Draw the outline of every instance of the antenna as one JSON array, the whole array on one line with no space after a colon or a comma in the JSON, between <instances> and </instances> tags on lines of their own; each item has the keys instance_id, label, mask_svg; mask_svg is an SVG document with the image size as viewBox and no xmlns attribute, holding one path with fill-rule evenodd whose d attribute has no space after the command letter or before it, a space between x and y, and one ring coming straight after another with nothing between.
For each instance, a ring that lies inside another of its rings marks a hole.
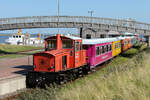
<instances>
[{"instance_id":1,"label":"antenna","mask_svg":"<svg viewBox=\"0 0 150 100\"><path fill-rule=\"evenodd\" d=\"M58 27L57 25L58 31L58 35L60 32L59 27L59 23L60 11L60 0L58 0Z\"/></svg>"}]
</instances>

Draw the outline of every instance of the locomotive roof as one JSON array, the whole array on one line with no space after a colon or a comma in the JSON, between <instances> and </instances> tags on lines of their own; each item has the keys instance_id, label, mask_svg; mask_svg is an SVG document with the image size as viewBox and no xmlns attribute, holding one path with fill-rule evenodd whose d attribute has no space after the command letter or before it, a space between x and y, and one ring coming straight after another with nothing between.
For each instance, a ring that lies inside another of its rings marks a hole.
<instances>
[{"instance_id":1,"label":"locomotive roof","mask_svg":"<svg viewBox=\"0 0 150 100\"><path fill-rule=\"evenodd\" d=\"M94 39L83 39L83 44L87 44L94 45L95 44L106 43L116 41L121 39L118 38L98 38Z\"/></svg>"},{"instance_id":2,"label":"locomotive roof","mask_svg":"<svg viewBox=\"0 0 150 100\"><path fill-rule=\"evenodd\" d=\"M73 36L68 35L66 35L64 36L73 40L78 40L82 38Z\"/></svg>"},{"instance_id":3,"label":"locomotive roof","mask_svg":"<svg viewBox=\"0 0 150 100\"><path fill-rule=\"evenodd\" d=\"M80 40L82 38L78 37L77 37L69 35L61 35L61 37L65 37L73 40ZM54 37L56 37L56 35L53 35L49 37L44 40L50 39Z\"/></svg>"},{"instance_id":4,"label":"locomotive roof","mask_svg":"<svg viewBox=\"0 0 150 100\"><path fill-rule=\"evenodd\" d=\"M44 54L42 53L53 55L53 56L60 55L63 53L67 52L71 52L70 51L69 49L61 49L57 50L59 49L55 49L50 51L45 51L38 53L33 54L35 55L40 54Z\"/></svg>"}]
</instances>

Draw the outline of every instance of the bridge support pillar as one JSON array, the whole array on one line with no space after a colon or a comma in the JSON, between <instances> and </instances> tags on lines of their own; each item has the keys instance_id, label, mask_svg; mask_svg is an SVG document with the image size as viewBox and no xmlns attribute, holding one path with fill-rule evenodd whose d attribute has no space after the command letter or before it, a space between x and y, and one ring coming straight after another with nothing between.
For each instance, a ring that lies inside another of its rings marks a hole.
<instances>
[{"instance_id":1,"label":"bridge support pillar","mask_svg":"<svg viewBox=\"0 0 150 100\"><path fill-rule=\"evenodd\" d=\"M82 39L83 33L83 28L79 28L78 31L80 39L81 37Z\"/></svg>"},{"instance_id":2,"label":"bridge support pillar","mask_svg":"<svg viewBox=\"0 0 150 100\"><path fill-rule=\"evenodd\" d=\"M148 36L148 46L150 49L150 36Z\"/></svg>"},{"instance_id":3,"label":"bridge support pillar","mask_svg":"<svg viewBox=\"0 0 150 100\"><path fill-rule=\"evenodd\" d=\"M147 41L146 41L148 44L149 49L150 47L150 36L145 36L145 37Z\"/></svg>"}]
</instances>

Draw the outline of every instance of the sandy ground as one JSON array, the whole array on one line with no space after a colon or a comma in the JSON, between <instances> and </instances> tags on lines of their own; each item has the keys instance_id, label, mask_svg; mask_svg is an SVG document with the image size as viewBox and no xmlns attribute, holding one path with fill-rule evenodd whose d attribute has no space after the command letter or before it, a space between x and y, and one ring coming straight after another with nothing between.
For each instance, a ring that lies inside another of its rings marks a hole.
<instances>
[{"instance_id":1,"label":"sandy ground","mask_svg":"<svg viewBox=\"0 0 150 100\"><path fill-rule=\"evenodd\" d=\"M32 67L33 61L33 57L31 56L24 56L26 57L12 58L11 59L9 58L0 59L0 80L8 78L15 77L21 75L25 75L29 69L30 70Z\"/></svg>"}]
</instances>

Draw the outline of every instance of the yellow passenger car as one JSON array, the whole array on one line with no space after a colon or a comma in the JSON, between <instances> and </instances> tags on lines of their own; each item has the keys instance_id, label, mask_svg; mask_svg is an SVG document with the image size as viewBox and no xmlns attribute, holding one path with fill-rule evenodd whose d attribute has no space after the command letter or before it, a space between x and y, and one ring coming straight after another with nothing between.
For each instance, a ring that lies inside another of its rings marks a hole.
<instances>
[{"instance_id":1,"label":"yellow passenger car","mask_svg":"<svg viewBox=\"0 0 150 100\"><path fill-rule=\"evenodd\" d=\"M112 48L113 50L112 55L113 57L119 55L121 52L121 40L118 40L113 42L113 47Z\"/></svg>"}]
</instances>

